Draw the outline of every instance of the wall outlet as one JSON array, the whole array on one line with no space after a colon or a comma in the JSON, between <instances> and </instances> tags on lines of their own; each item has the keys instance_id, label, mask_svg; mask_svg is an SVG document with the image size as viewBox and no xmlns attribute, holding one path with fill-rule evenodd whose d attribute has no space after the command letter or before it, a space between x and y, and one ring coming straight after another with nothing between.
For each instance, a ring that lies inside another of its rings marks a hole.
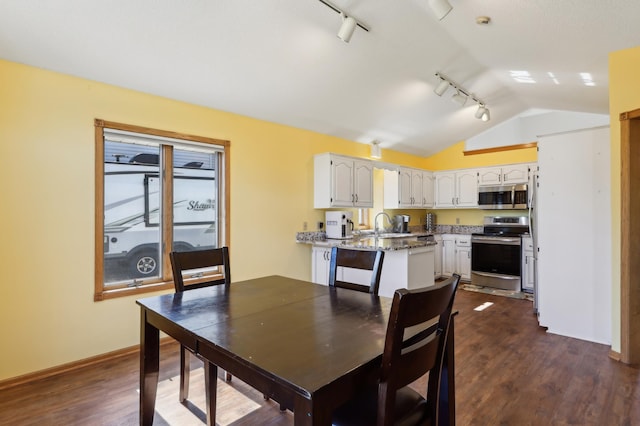
<instances>
[{"instance_id":1,"label":"wall outlet","mask_svg":"<svg viewBox=\"0 0 640 426\"><path fill-rule=\"evenodd\" d=\"M303 230L306 231L307 231L308 227L308 223L306 221L304 222L303 223Z\"/></svg>"},{"instance_id":2,"label":"wall outlet","mask_svg":"<svg viewBox=\"0 0 640 426\"><path fill-rule=\"evenodd\" d=\"M460 224L460 218L456 218L456 224Z\"/></svg>"},{"instance_id":3,"label":"wall outlet","mask_svg":"<svg viewBox=\"0 0 640 426\"><path fill-rule=\"evenodd\" d=\"M322 231L324 228L324 223L320 221L318 222L317 223L317 229L318 231Z\"/></svg>"}]
</instances>

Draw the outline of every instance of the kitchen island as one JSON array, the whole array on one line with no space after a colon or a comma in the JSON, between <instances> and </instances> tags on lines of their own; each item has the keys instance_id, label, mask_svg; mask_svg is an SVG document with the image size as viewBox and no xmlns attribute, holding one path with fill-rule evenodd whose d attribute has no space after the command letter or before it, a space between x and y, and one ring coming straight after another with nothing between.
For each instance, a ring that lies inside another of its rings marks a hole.
<instances>
[{"instance_id":1,"label":"kitchen island","mask_svg":"<svg viewBox=\"0 0 640 426\"><path fill-rule=\"evenodd\" d=\"M320 284L328 285L331 250L334 246L360 250L383 250L385 254L382 270L379 294L386 297L392 297L395 290L401 288L420 288L434 285L435 240L425 233L405 234L384 234L376 236L367 232L349 239L301 238L300 233L296 242L312 245L312 282ZM339 279L358 283L367 284L370 279L370 272L346 268L341 268L337 271Z\"/></svg>"}]
</instances>

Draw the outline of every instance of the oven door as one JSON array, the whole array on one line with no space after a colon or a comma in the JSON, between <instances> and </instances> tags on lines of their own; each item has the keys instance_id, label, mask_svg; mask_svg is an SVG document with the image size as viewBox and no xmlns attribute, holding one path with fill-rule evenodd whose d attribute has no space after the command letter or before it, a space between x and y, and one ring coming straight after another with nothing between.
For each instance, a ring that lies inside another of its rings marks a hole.
<instances>
[{"instance_id":1,"label":"oven door","mask_svg":"<svg viewBox=\"0 0 640 426\"><path fill-rule=\"evenodd\" d=\"M471 242L472 246L471 279L471 284L480 286L491 287L506 290L517 291L521 291L521 237L482 236L472 236Z\"/></svg>"}]
</instances>

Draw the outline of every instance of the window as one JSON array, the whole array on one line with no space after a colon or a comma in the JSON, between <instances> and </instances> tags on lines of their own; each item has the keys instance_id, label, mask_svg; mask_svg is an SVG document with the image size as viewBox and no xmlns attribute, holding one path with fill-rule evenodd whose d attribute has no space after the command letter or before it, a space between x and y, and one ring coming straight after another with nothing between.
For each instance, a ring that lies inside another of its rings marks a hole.
<instances>
[{"instance_id":1,"label":"window","mask_svg":"<svg viewBox=\"0 0 640 426\"><path fill-rule=\"evenodd\" d=\"M95 120L96 156L96 246L95 300L164 289L173 287L169 252L222 247L229 239L228 208L228 157L229 142L99 120Z\"/></svg>"}]
</instances>

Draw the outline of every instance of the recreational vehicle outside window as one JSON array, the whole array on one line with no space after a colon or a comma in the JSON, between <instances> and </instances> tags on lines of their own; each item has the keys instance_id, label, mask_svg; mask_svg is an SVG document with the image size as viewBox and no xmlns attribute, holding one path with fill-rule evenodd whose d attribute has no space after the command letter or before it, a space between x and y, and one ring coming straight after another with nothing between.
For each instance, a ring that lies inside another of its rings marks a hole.
<instances>
[{"instance_id":1,"label":"recreational vehicle outside window","mask_svg":"<svg viewBox=\"0 0 640 426\"><path fill-rule=\"evenodd\" d=\"M96 136L96 255L95 300L164 289L173 287L169 253L173 250L184 251L220 247L228 242L228 141L193 136L104 121L95 120ZM208 279L220 271L213 269L203 272L203 277L194 279Z\"/></svg>"}]
</instances>

